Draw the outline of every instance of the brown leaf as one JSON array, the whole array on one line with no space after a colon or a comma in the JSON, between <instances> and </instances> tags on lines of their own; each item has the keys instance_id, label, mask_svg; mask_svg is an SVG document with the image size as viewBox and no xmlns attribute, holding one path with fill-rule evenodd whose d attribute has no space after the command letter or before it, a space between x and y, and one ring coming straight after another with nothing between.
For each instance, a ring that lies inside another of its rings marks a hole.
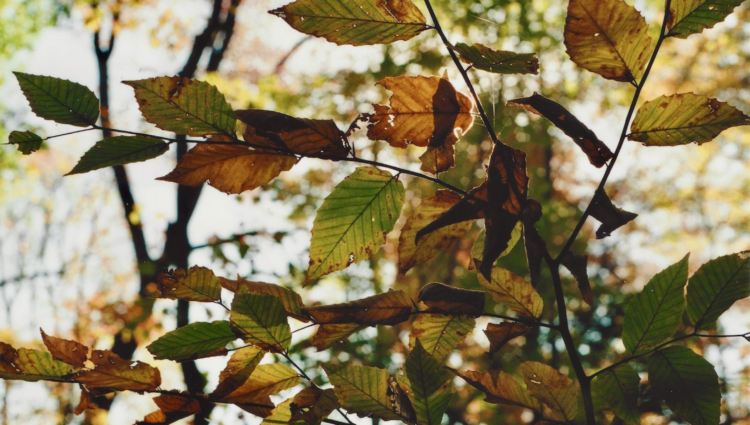
<instances>
[{"instance_id":1,"label":"brown leaf","mask_svg":"<svg viewBox=\"0 0 750 425\"><path fill-rule=\"evenodd\" d=\"M479 317L484 313L485 299L486 294L483 292L452 287L441 283L430 283L421 288L418 299L429 307L432 312L436 312L454 315L465 315L475 317Z\"/></svg>"},{"instance_id":2,"label":"brown leaf","mask_svg":"<svg viewBox=\"0 0 750 425\"><path fill-rule=\"evenodd\" d=\"M161 298L184 300L202 302L214 302L220 300L221 292L221 287L218 279L211 270L203 267L193 266L188 270L180 269L157 273L156 280L158 294L152 295Z\"/></svg>"},{"instance_id":3,"label":"brown leaf","mask_svg":"<svg viewBox=\"0 0 750 425\"><path fill-rule=\"evenodd\" d=\"M40 328L40 330L44 344L56 360L62 361L77 368L82 368L87 358L88 348L80 343L50 336L48 335Z\"/></svg>"},{"instance_id":4,"label":"brown leaf","mask_svg":"<svg viewBox=\"0 0 750 425\"><path fill-rule=\"evenodd\" d=\"M557 370L547 365L537 362L527 361L521 363L521 370L529 393L547 405L552 411L556 419L567 422L573 421L576 417L578 404L577 400L578 396L576 388L571 380Z\"/></svg>"},{"instance_id":5,"label":"brown leaf","mask_svg":"<svg viewBox=\"0 0 750 425\"><path fill-rule=\"evenodd\" d=\"M489 323L484 331L490 343L489 355L493 355L497 352L508 342L516 337L524 335L530 331L531 327L525 325L517 322L503 322L499 324Z\"/></svg>"},{"instance_id":6,"label":"brown leaf","mask_svg":"<svg viewBox=\"0 0 750 425\"><path fill-rule=\"evenodd\" d=\"M421 238L433 232L448 226L466 221L478 219L484 217L484 210L487 205L487 183L485 182L471 190L468 194L452 207L433 221L418 231L415 237L415 243L418 244Z\"/></svg>"},{"instance_id":7,"label":"brown leaf","mask_svg":"<svg viewBox=\"0 0 750 425\"><path fill-rule=\"evenodd\" d=\"M568 251L561 262L564 267L569 270L576 280L583 299L589 306L594 306L594 302L593 295L589 279L587 273L587 265L588 255L582 255L572 254Z\"/></svg>"},{"instance_id":8,"label":"brown leaf","mask_svg":"<svg viewBox=\"0 0 750 425\"><path fill-rule=\"evenodd\" d=\"M211 400L227 403L238 404L246 404L261 405L266 404L267 397L298 385L302 379L295 370L290 367L283 364L273 363L275 364L266 364L257 366L248 379L239 387L227 395L222 395L211 394Z\"/></svg>"},{"instance_id":9,"label":"brown leaf","mask_svg":"<svg viewBox=\"0 0 750 425\"><path fill-rule=\"evenodd\" d=\"M82 385L79 385L81 390L81 394L79 402L74 410L74 415L79 415L86 410L92 410L98 408L97 404L93 403L90 392Z\"/></svg>"},{"instance_id":10,"label":"brown leaf","mask_svg":"<svg viewBox=\"0 0 750 425\"><path fill-rule=\"evenodd\" d=\"M75 377L77 381L91 388L99 388L114 391L118 390L122 391L127 390L138 392L156 390L161 383L159 370L147 364L136 361L122 359L111 351L103 350L94 350L90 359L96 367L92 370L84 370L77 373Z\"/></svg>"},{"instance_id":11,"label":"brown leaf","mask_svg":"<svg viewBox=\"0 0 750 425\"><path fill-rule=\"evenodd\" d=\"M601 239L609 236L612 232L636 218L637 214L626 211L616 207L603 189L596 194L589 211L590 215L603 224L597 229L596 234L597 239Z\"/></svg>"},{"instance_id":12,"label":"brown leaf","mask_svg":"<svg viewBox=\"0 0 750 425\"><path fill-rule=\"evenodd\" d=\"M246 288L248 292L258 294L270 294L276 296L281 302L287 314L292 317L303 322L308 322L311 320L304 311L304 304L299 294L292 290L279 285L261 282L248 281L238 276L236 281L219 277L219 282L222 287L233 292L238 292L241 286Z\"/></svg>"},{"instance_id":13,"label":"brown leaf","mask_svg":"<svg viewBox=\"0 0 750 425\"><path fill-rule=\"evenodd\" d=\"M274 179L283 171L289 171L297 162L297 157L268 150L253 149L246 146L239 145L207 144L198 144L189 151L180 161L175 169L171 173L157 179L190 186L197 186L207 182L211 186L225 193L238 194L265 185Z\"/></svg>"},{"instance_id":14,"label":"brown leaf","mask_svg":"<svg viewBox=\"0 0 750 425\"><path fill-rule=\"evenodd\" d=\"M319 324L348 324L352 323L371 326L376 325L394 325L409 319L412 309L412 301L402 290L391 291L346 303L306 308L306 312Z\"/></svg>"},{"instance_id":15,"label":"brown leaf","mask_svg":"<svg viewBox=\"0 0 750 425\"><path fill-rule=\"evenodd\" d=\"M260 347L242 347L233 353L225 368L221 373L219 379L219 383L211 396L217 398L222 398L228 395L244 384L250 376L264 356L266 354Z\"/></svg>"},{"instance_id":16,"label":"brown leaf","mask_svg":"<svg viewBox=\"0 0 750 425\"><path fill-rule=\"evenodd\" d=\"M196 399L180 395L176 392L171 394L164 393L153 399L153 400L161 410L156 411L149 414L143 420L136 423L136 425L147 424L151 424L168 425L196 413L200 412L200 403Z\"/></svg>"},{"instance_id":17,"label":"brown leaf","mask_svg":"<svg viewBox=\"0 0 750 425\"><path fill-rule=\"evenodd\" d=\"M588 157L591 164L599 168L605 164L613 155L609 148L595 135L596 134L561 105L535 92L531 97L515 99L507 102L508 105L516 106L546 118L567 135L579 146Z\"/></svg>"},{"instance_id":18,"label":"brown leaf","mask_svg":"<svg viewBox=\"0 0 750 425\"><path fill-rule=\"evenodd\" d=\"M540 402L529 394L526 388L525 388L509 374L498 370L493 370L481 373L474 371L460 371L449 368L448 369L465 380L471 385L483 392L486 396L485 401L489 403L510 405L528 408L536 411L541 412L542 408Z\"/></svg>"},{"instance_id":19,"label":"brown leaf","mask_svg":"<svg viewBox=\"0 0 750 425\"><path fill-rule=\"evenodd\" d=\"M244 140L252 145L270 147L286 153L307 156L321 157L335 160L347 157L349 153L349 145L345 135L332 120L319 120L298 118L272 111L253 109L235 111L237 118L246 125L243 135Z\"/></svg>"},{"instance_id":20,"label":"brown leaf","mask_svg":"<svg viewBox=\"0 0 750 425\"><path fill-rule=\"evenodd\" d=\"M328 389L322 390L313 383L312 386L305 388L294 397L290 407L292 416L289 422L303 421L311 425L317 425L333 411L341 407L333 389Z\"/></svg>"},{"instance_id":21,"label":"brown leaf","mask_svg":"<svg viewBox=\"0 0 750 425\"><path fill-rule=\"evenodd\" d=\"M522 219L524 228L524 240L531 283L535 288L541 279L541 268L542 262L546 248L546 242L542 239L534 225L542 217L542 209L541 204L532 199L527 199L527 206L522 215Z\"/></svg>"},{"instance_id":22,"label":"brown leaf","mask_svg":"<svg viewBox=\"0 0 750 425\"><path fill-rule=\"evenodd\" d=\"M340 324L329 324L319 325L317 330L312 339L312 344L319 352L330 348L333 344L342 342L352 334L367 327L368 326L361 325L354 323L344 323Z\"/></svg>"}]
</instances>

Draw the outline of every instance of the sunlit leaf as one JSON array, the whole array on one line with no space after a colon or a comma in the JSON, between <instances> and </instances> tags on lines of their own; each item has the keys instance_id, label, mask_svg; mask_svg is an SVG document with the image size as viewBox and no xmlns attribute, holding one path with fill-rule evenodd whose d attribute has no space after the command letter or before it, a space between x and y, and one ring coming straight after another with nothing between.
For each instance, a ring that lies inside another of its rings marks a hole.
<instances>
[{"instance_id":1,"label":"sunlit leaf","mask_svg":"<svg viewBox=\"0 0 750 425\"><path fill-rule=\"evenodd\" d=\"M600 396L600 397L606 404L605 408L612 410L618 417L627 423L632 424L640 424L640 414L637 403L639 388L640 378L637 372L628 364L622 364L614 368L609 369L597 375L592 382L592 391Z\"/></svg>"},{"instance_id":2,"label":"sunlit leaf","mask_svg":"<svg viewBox=\"0 0 750 425\"><path fill-rule=\"evenodd\" d=\"M145 161L159 156L168 151L169 145L162 140L157 138L144 136L117 136L110 137L98 142L89 150L83 156L72 170L65 175L79 174L107 167Z\"/></svg>"},{"instance_id":3,"label":"sunlit leaf","mask_svg":"<svg viewBox=\"0 0 750 425\"><path fill-rule=\"evenodd\" d=\"M218 396L214 394L210 395L212 400L228 403L258 403L262 404L266 402L268 396L277 394L282 391L293 387L301 383L302 379L298 374L296 370L284 364L263 364L256 367L248 379L240 386L232 392L226 395Z\"/></svg>"},{"instance_id":4,"label":"sunlit leaf","mask_svg":"<svg viewBox=\"0 0 750 425\"><path fill-rule=\"evenodd\" d=\"M122 82L134 88L139 108L145 120L155 125L160 129L190 136L205 136L217 134L233 135L235 131L236 120L234 112L224 96L213 86L205 82L172 76L173 77L158 77L141 80L127 81Z\"/></svg>"},{"instance_id":5,"label":"sunlit leaf","mask_svg":"<svg viewBox=\"0 0 750 425\"><path fill-rule=\"evenodd\" d=\"M571 113L561 105L535 92L532 96L508 101L508 105L516 106L538 115L543 116L572 139L583 151L587 156L591 164L599 168L603 166L613 155L609 148L596 136L597 135Z\"/></svg>"},{"instance_id":6,"label":"sunlit leaf","mask_svg":"<svg viewBox=\"0 0 750 425\"><path fill-rule=\"evenodd\" d=\"M55 359L63 362L77 368L82 368L87 358L88 348L82 344L72 341L47 335L42 329L40 329L41 335L44 343L50 353Z\"/></svg>"},{"instance_id":7,"label":"sunlit leaf","mask_svg":"<svg viewBox=\"0 0 750 425\"><path fill-rule=\"evenodd\" d=\"M521 363L521 370L529 393L547 405L559 420L568 421L574 420L577 412L577 392L573 383L569 378L550 366L541 363L528 361Z\"/></svg>"},{"instance_id":8,"label":"sunlit leaf","mask_svg":"<svg viewBox=\"0 0 750 425\"><path fill-rule=\"evenodd\" d=\"M176 299L203 302L215 302L220 300L221 292L221 287L218 279L211 270L203 267L193 266L187 271L180 269L157 273L157 283L156 287L158 294L154 296L161 298Z\"/></svg>"},{"instance_id":9,"label":"sunlit leaf","mask_svg":"<svg viewBox=\"0 0 750 425\"><path fill-rule=\"evenodd\" d=\"M230 320L234 328L242 334L245 341L266 350L277 352L284 352L288 349L291 342L291 331L283 305L278 298L270 294L254 294L242 287L235 295L231 305Z\"/></svg>"},{"instance_id":10,"label":"sunlit leaf","mask_svg":"<svg viewBox=\"0 0 750 425\"><path fill-rule=\"evenodd\" d=\"M108 390L131 391L154 391L162 384L159 370L147 364L141 362L123 359L110 351L94 350L90 358L96 367L92 370L84 370L76 373L76 380L90 388L99 388Z\"/></svg>"},{"instance_id":11,"label":"sunlit leaf","mask_svg":"<svg viewBox=\"0 0 750 425\"><path fill-rule=\"evenodd\" d=\"M503 322L498 324L488 323L484 332L490 343L489 355L493 355L497 352L508 342L516 337L524 335L530 331L532 327L516 322Z\"/></svg>"},{"instance_id":12,"label":"sunlit leaf","mask_svg":"<svg viewBox=\"0 0 750 425\"><path fill-rule=\"evenodd\" d=\"M462 60L472 65L474 68L490 72L502 74L538 74L539 62L534 53L522 54L512 52L495 50L481 44L474 44L470 46L463 43L455 43L454 50L458 52Z\"/></svg>"},{"instance_id":13,"label":"sunlit leaf","mask_svg":"<svg viewBox=\"0 0 750 425\"><path fill-rule=\"evenodd\" d=\"M529 282L507 270L497 267L492 270L492 278L491 282L487 281L480 272L478 275L479 282L482 286L492 297L497 302L506 305L521 316L531 318L537 318L541 315L543 308L543 300Z\"/></svg>"},{"instance_id":14,"label":"sunlit leaf","mask_svg":"<svg viewBox=\"0 0 750 425\"><path fill-rule=\"evenodd\" d=\"M291 424L290 420L292 415L291 410L291 405L293 400L289 399L277 405L272 411L271 414L262 421L261 424L262 425Z\"/></svg>"},{"instance_id":15,"label":"sunlit leaf","mask_svg":"<svg viewBox=\"0 0 750 425\"><path fill-rule=\"evenodd\" d=\"M424 16L410 0L299 0L269 12L279 16L295 29L304 33L320 37L340 45L350 44L355 46L388 43L412 38L427 28Z\"/></svg>"},{"instance_id":16,"label":"sunlit leaf","mask_svg":"<svg viewBox=\"0 0 750 425\"><path fill-rule=\"evenodd\" d=\"M477 219L484 217L484 210L487 205L487 186L486 181L474 188L464 197L447 211L418 231L415 238L416 244L425 236L435 231L454 224Z\"/></svg>"},{"instance_id":17,"label":"sunlit leaf","mask_svg":"<svg viewBox=\"0 0 750 425\"><path fill-rule=\"evenodd\" d=\"M291 414L290 422L303 421L309 425L317 425L332 412L341 407L333 389L321 389L314 384L312 386L305 388L295 395L290 406Z\"/></svg>"},{"instance_id":18,"label":"sunlit leaf","mask_svg":"<svg viewBox=\"0 0 750 425\"><path fill-rule=\"evenodd\" d=\"M668 407L693 425L714 425L719 423L721 400L719 381L713 366L703 358L688 348L680 346L670 346L651 355L648 359L649 380L653 390L653 397L665 400Z\"/></svg>"},{"instance_id":19,"label":"sunlit leaf","mask_svg":"<svg viewBox=\"0 0 750 425\"><path fill-rule=\"evenodd\" d=\"M80 398L78 403L74 409L73 413L76 415L80 415L82 413L87 410L93 410L98 408L97 404L93 403L91 393L87 390L85 386L79 384L81 392Z\"/></svg>"},{"instance_id":20,"label":"sunlit leaf","mask_svg":"<svg viewBox=\"0 0 750 425\"><path fill-rule=\"evenodd\" d=\"M10 345L0 341L0 378L10 380L20 380L33 382L42 380L51 381L59 381L66 382L65 376L73 372L73 367L63 362L54 359L50 353L38 350L32 349L21 348L17 350Z\"/></svg>"},{"instance_id":21,"label":"sunlit leaf","mask_svg":"<svg viewBox=\"0 0 750 425\"><path fill-rule=\"evenodd\" d=\"M83 85L66 80L52 77L34 75L17 72L13 72L33 112L39 117L59 123L82 127L88 127L96 124L99 114L99 101L92 91Z\"/></svg>"},{"instance_id":22,"label":"sunlit leaf","mask_svg":"<svg viewBox=\"0 0 750 425\"><path fill-rule=\"evenodd\" d=\"M685 306L684 286L687 282L689 253L681 261L670 266L653 277L640 293L631 300L626 309L622 340L627 350L634 354L639 354L650 350L667 338L672 335L681 322Z\"/></svg>"},{"instance_id":23,"label":"sunlit leaf","mask_svg":"<svg viewBox=\"0 0 750 425\"><path fill-rule=\"evenodd\" d=\"M448 190L438 190L433 197L425 199L421 203L408 218L400 233L398 250L399 256L398 266L400 273L404 273L413 267L427 262L439 253L449 248L455 241L460 240L473 224L469 221L456 223L433 232L415 243L417 232L436 219L460 201L460 196Z\"/></svg>"},{"instance_id":24,"label":"sunlit leaf","mask_svg":"<svg viewBox=\"0 0 750 425\"><path fill-rule=\"evenodd\" d=\"M240 288L244 287L249 293L264 294L270 294L276 296L282 303L287 314L291 317L307 323L310 319L304 311L305 306L300 295L291 289L283 287L279 285L261 282L249 281L238 276L237 281L219 277L219 282L221 286L233 292L237 292Z\"/></svg>"},{"instance_id":25,"label":"sunlit leaf","mask_svg":"<svg viewBox=\"0 0 750 425\"><path fill-rule=\"evenodd\" d=\"M197 322L189 324L167 333L146 347L152 353L156 359L165 359L179 361L223 355L227 353L226 345L238 338L233 332L228 321L216 321L214 322Z\"/></svg>"},{"instance_id":26,"label":"sunlit leaf","mask_svg":"<svg viewBox=\"0 0 750 425\"><path fill-rule=\"evenodd\" d=\"M510 253L520 239L523 232L523 226L521 222L518 222L512 230L510 239L507 243L507 248L500 254L498 258L504 257ZM470 253L472 260L476 260L481 262L482 254L483 253L486 239L486 232L482 231L473 244ZM475 261L471 261L469 264L469 270L475 270Z\"/></svg>"},{"instance_id":27,"label":"sunlit leaf","mask_svg":"<svg viewBox=\"0 0 750 425\"><path fill-rule=\"evenodd\" d=\"M396 384L386 370L367 366L351 365L336 367L328 365L323 365L330 382L334 385L334 389L340 403L347 411L363 417L373 417L385 420L397 420L409 422L409 418L397 409L398 405L391 395L390 381Z\"/></svg>"},{"instance_id":28,"label":"sunlit leaf","mask_svg":"<svg viewBox=\"0 0 750 425\"><path fill-rule=\"evenodd\" d=\"M422 287L419 293L418 300L427 305L431 311L447 314L464 315L475 317L481 316L484 311L485 301L485 293L483 292L453 287L439 283L431 283Z\"/></svg>"},{"instance_id":29,"label":"sunlit leaf","mask_svg":"<svg viewBox=\"0 0 750 425\"><path fill-rule=\"evenodd\" d=\"M352 334L368 327L367 325L360 325L356 323L338 323L334 324L327 324L319 325L315 334L313 335L311 343L319 352L327 349L337 343L342 343Z\"/></svg>"},{"instance_id":30,"label":"sunlit leaf","mask_svg":"<svg viewBox=\"0 0 750 425\"><path fill-rule=\"evenodd\" d=\"M598 74L605 78L625 82L632 82L640 78L651 53L652 41L648 33L648 27L642 15L633 7L622 0L571 0L569 3L564 35L567 51L573 61L581 67Z\"/></svg>"},{"instance_id":31,"label":"sunlit leaf","mask_svg":"<svg viewBox=\"0 0 750 425\"><path fill-rule=\"evenodd\" d=\"M696 329L703 329L711 326L735 301L750 296L750 250L739 253L720 257L706 263L690 278L687 288L687 313L690 320Z\"/></svg>"},{"instance_id":32,"label":"sunlit leaf","mask_svg":"<svg viewBox=\"0 0 750 425\"><path fill-rule=\"evenodd\" d=\"M609 236L612 232L636 218L637 214L632 213L619 208L614 205L609 197L604 190L597 192L589 210L590 215L602 223L595 233L598 240Z\"/></svg>"},{"instance_id":33,"label":"sunlit leaf","mask_svg":"<svg viewBox=\"0 0 750 425\"><path fill-rule=\"evenodd\" d=\"M445 359L452 350L456 349L459 345L474 328L476 323L474 318L466 316L422 313L411 323L411 331L409 337L409 346L412 351L418 339L427 352L439 360Z\"/></svg>"},{"instance_id":34,"label":"sunlit leaf","mask_svg":"<svg viewBox=\"0 0 750 425\"><path fill-rule=\"evenodd\" d=\"M670 5L667 22L668 36L673 36L679 38L686 38L690 35L702 32L704 29L711 28L718 23L723 21L735 8L741 4L744 0L673 0Z\"/></svg>"},{"instance_id":35,"label":"sunlit leaf","mask_svg":"<svg viewBox=\"0 0 750 425\"><path fill-rule=\"evenodd\" d=\"M8 144L15 144L20 152L25 155L28 155L40 149L42 145L43 140L41 137L30 131L12 131L10 135Z\"/></svg>"},{"instance_id":36,"label":"sunlit leaf","mask_svg":"<svg viewBox=\"0 0 750 425\"><path fill-rule=\"evenodd\" d=\"M263 358L265 353L261 348L251 346L240 348L233 353L224 370L220 373L218 385L211 396L219 399L232 393L245 383Z\"/></svg>"},{"instance_id":37,"label":"sunlit leaf","mask_svg":"<svg viewBox=\"0 0 750 425\"><path fill-rule=\"evenodd\" d=\"M642 105L636 114L630 129L629 139L641 142L648 146L673 146L693 143L702 144L712 140L723 131L732 127L750 125L750 117L728 104L706 96L689 93L661 96Z\"/></svg>"},{"instance_id":38,"label":"sunlit leaf","mask_svg":"<svg viewBox=\"0 0 750 425\"><path fill-rule=\"evenodd\" d=\"M485 401L489 403L510 405L528 408L541 413L542 407L540 403L536 398L532 397L528 390L508 373L498 370L491 370L486 372L466 371L459 371L454 369L448 368L451 371L485 394Z\"/></svg>"},{"instance_id":39,"label":"sunlit leaf","mask_svg":"<svg viewBox=\"0 0 750 425\"><path fill-rule=\"evenodd\" d=\"M411 299L401 290L391 290L387 292L345 303L310 307L305 310L318 324L341 324L352 323L371 326L378 325L394 325L409 319L413 306Z\"/></svg>"},{"instance_id":40,"label":"sunlit leaf","mask_svg":"<svg viewBox=\"0 0 750 425\"><path fill-rule=\"evenodd\" d=\"M583 300L590 306L594 306L593 294L590 282L587 273L588 255L571 254L571 252L567 252L563 258L561 258L561 264L572 274L576 281Z\"/></svg>"},{"instance_id":41,"label":"sunlit leaf","mask_svg":"<svg viewBox=\"0 0 750 425\"><path fill-rule=\"evenodd\" d=\"M164 393L153 399L160 409L147 415L143 421L136 422L136 425L144 425L148 424L159 425L168 425L196 413L200 412L200 404L198 400L194 398L174 392L175 393Z\"/></svg>"},{"instance_id":42,"label":"sunlit leaf","mask_svg":"<svg viewBox=\"0 0 750 425\"><path fill-rule=\"evenodd\" d=\"M399 217L404 200L404 188L397 175L371 167L361 167L337 185L319 208L313 225L310 249L310 263L307 274L307 282L335 271L341 270L353 263L359 262L372 256L385 241L386 234L391 231Z\"/></svg>"},{"instance_id":43,"label":"sunlit leaf","mask_svg":"<svg viewBox=\"0 0 750 425\"><path fill-rule=\"evenodd\" d=\"M409 390L408 395L416 415L417 423L421 425L439 425L453 394L451 374L443 368L441 363L424 349L418 339L404 365L405 375L409 382ZM400 382L404 376L398 376Z\"/></svg>"}]
</instances>

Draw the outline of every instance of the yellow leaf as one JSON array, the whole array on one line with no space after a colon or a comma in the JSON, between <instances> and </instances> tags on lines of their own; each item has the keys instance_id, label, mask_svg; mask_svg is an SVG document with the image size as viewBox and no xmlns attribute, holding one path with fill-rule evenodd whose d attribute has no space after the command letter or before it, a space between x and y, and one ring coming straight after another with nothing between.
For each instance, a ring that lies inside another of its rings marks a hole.
<instances>
[{"instance_id":1,"label":"yellow leaf","mask_svg":"<svg viewBox=\"0 0 750 425\"><path fill-rule=\"evenodd\" d=\"M542 408L540 402L531 395L528 390L509 374L499 370L493 370L485 372L468 371L460 371L449 368L448 369L465 380L470 384L484 393L486 402L496 404L502 404L518 406L528 408L536 411L541 412Z\"/></svg>"},{"instance_id":2,"label":"yellow leaf","mask_svg":"<svg viewBox=\"0 0 750 425\"><path fill-rule=\"evenodd\" d=\"M505 305L523 317L532 318L537 318L541 315L543 308L543 303L542 299L530 283L520 277L505 269L497 267L492 270L492 281L489 283L481 273L478 274L479 283L488 291L495 301Z\"/></svg>"},{"instance_id":3,"label":"yellow leaf","mask_svg":"<svg viewBox=\"0 0 750 425\"><path fill-rule=\"evenodd\" d=\"M522 362L521 368L528 390L532 395L547 405L559 420L568 421L574 420L577 412L577 392L575 387L570 379L555 369L542 363L534 362Z\"/></svg>"}]
</instances>

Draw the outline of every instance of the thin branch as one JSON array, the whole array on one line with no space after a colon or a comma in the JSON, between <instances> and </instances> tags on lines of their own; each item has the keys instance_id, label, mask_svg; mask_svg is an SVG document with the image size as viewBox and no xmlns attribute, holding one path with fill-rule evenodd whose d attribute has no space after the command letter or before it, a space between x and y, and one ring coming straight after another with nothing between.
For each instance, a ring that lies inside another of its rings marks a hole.
<instances>
[{"instance_id":1,"label":"thin branch","mask_svg":"<svg viewBox=\"0 0 750 425\"><path fill-rule=\"evenodd\" d=\"M50 136L46 137L41 140L47 140L59 137L75 134L89 131L98 129L94 126L95 127L91 127L79 130Z\"/></svg>"},{"instance_id":2,"label":"thin branch","mask_svg":"<svg viewBox=\"0 0 750 425\"><path fill-rule=\"evenodd\" d=\"M622 364L627 363L633 360L653 353L666 346L679 341L686 339L690 337L696 336L696 334L692 333L694 334L689 334L679 337L673 339L658 345L652 349L643 353L637 354L616 362L611 365L604 368L596 372L589 376L589 379L592 379L598 375L606 371L614 368Z\"/></svg>"}]
</instances>

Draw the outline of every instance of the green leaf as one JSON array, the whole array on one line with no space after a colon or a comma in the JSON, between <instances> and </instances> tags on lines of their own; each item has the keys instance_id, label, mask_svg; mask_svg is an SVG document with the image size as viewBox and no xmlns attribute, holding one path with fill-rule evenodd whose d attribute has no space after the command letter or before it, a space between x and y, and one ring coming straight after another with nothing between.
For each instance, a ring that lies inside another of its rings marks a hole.
<instances>
[{"instance_id":1,"label":"green leaf","mask_svg":"<svg viewBox=\"0 0 750 425\"><path fill-rule=\"evenodd\" d=\"M258 294L250 293L244 286L236 293L231 306L230 319L235 328L243 334L244 340L265 350L276 352L286 352L291 342L291 332L284 307L276 296L268 294Z\"/></svg>"},{"instance_id":2,"label":"green leaf","mask_svg":"<svg viewBox=\"0 0 750 425\"><path fill-rule=\"evenodd\" d=\"M327 365L322 365L330 381L334 385L334 389L340 403L347 411L363 417L371 416L385 420L396 420L410 422L403 412L394 409L394 404L389 393L392 388L391 383L396 384L385 369L355 365L349 365L337 368Z\"/></svg>"},{"instance_id":3,"label":"green leaf","mask_svg":"<svg viewBox=\"0 0 750 425\"><path fill-rule=\"evenodd\" d=\"M668 14L667 28L669 30L667 35L679 38L687 38L689 35L699 33L706 29L711 28L716 24L723 21L735 8L741 4L744 0L672 0Z\"/></svg>"},{"instance_id":4,"label":"green leaf","mask_svg":"<svg viewBox=\"0 0 750 425\"><path fill-rule=\"evenodd\" d=\"M271 415L263 419L260 425L290 424L292 415L291 410L291 404L293 403L293 399L288 399L278 405L272 410Z\"/></svg>"},{"instance_id":5,"label":"green leaf","mask_svg":"<svg viewBox=\"0 0 750 425\"><path fill-rule=\"evenodd\" d=\"M43 140L41 137L30 131L12 131L9 137L9 144L16 144L19 151L24 155L28 155L40 149L42 145Z\"/></svg>"},{"instance_id":6,"label":"green leaf","mask_svg":"<svg viewBox=\"0 0 750 425\"><path fill-rule=\"evenodd\" d=\"M702 144L712 140L723 131L729 128L737 126L750 125L750 117L728 104L708 97L691 93L686 93L667 96L661 96L642 105L637 112L630 129L629 139L640 142L648 146L673 146L693 143Z\"/></svg>"},{"instance_id":7,"label":"green leaf","mask_svg":"<svg viewBox=\"0 0 750 425\"><path fill-rule=\"evenodd\" d=\"M512 52L494 50L481 44L474 44L470 46L463 43L456 43L453 49L460 54L462 60L470 64L475 68L490 72L502 74L538 74L539 63L534 53L526 54L520 54Z\"/></svg>"},{"instance_id":8,"label":"green leaf","mask_svg":"<svg viewBox=\"0 0 750 425\"><path fill-rule=\"evenodd\" d=\"M147 349L158 359L165 359L179 361L222 355L227 352L225 346L238 338L233 332L229 321L216 321L214 322L197 322L179 328L164 335L149 345Z\"/></svg>"},{"instance_id":9,"label":"green leaf","mask_svg":"<svg viewBox=\"0 0 750 425\"><path fill-rule=\"evenodd\" d=\"M96 124L99 114L99 101L92 91L83 85L66 80L57 78L27 74L19 72L14 72L20 86L29 103L32 110L39 117L59 123L82 127L88 127Z\"/></svg>"},{"instance_id":10,"label":"green leaf","mask_svg":"<svg viewBox=\"0 0 750 425\"><path fill-rule=\"evenodd\" d=\"M693 425L714 425L719 424L721 399L720 388L717 374L711 364L688 348L680 346L670 346L651 355L648 360L649 380L653 389L654 396L665 400L668 407Z\"/></svg>"},{"instance_id":11,"label":"green leaf","mask_svg":"<svg viewBox=\"0 0 750 425\"><path fill-rule=\"evenodd\" d=\"M391 43L395 41L411 39L427 28L425 18L418 8L409 0L299 0L269 12L283 19L292 27L301 32L320 37L340 45L350 44L354 46Z\"/></svg>"},{"instance_id":12,"label":"green leaf","mask_svg":"<svg viewBox=\"0 0 750 425\"><path fill-rule=\"evenodd\" d=\"M609 369L597 375L592 382L592 392L599 395L602 401L606 403L605 408L612 410L619 418L630 424L640 424L640 416L637 403L639 391L640 378L637 372L628 364L623 364L611 369Z\"/></svg>"},{"instance_id":13,"label":"green leaf","mask_svg":"<svg viewBox=\"0 0 750 425\"><path fill-rule=\"evenodd\" d=\"M437 314L425 314L418 315L417 319L412 322L409 340L409 346L413 350L418 339L421 343L423 348L431 355L442 361L454 349L459 345L474 328L476 323L474 318L466 316L461 316Z\"/></svg>"},{"instance_id":14,"label":"green leaf","mask_svg":"<svg viewBox=\"0 0 750 425\"><path fill-rule=\"evenodd\" d=\"M447 409L453 394L451 373L444 369L439 361L424 349L418 339L405 363L404 367L410 390L408 396L412 403L416 416L418 425L439 425L443 415ZM399 382L403 380L404 376L398 376Z\"/></svg>"},{"instance_id":15,"label":"green leaf","mask_svg":"<svg viewBox=\"0 0 750 425\"><path fill-rule=\"evenodd\" d=\"M61 361L55 360L52 355L48 352L32 349L21 348L17 350L8 344L0 341L0 378L10 380L20 380L32 382L43 380L48 381L65 381L64 376L73 372L73 367Z\"/></svg>"},{"instance_id":16,"label":"green leaf","mask_svg":"<svg viewBox=\"0 0 750 425\"><path fill-rule=\"evenodd\" d=\"M161 129L189 136L204 136L218 134L235 135L236 118L234 112L224 96L213 86L205 82L174 76L172 77L159 77L141 80L122 82L135 89L135 94L141 113L146 120Z\"/></svg>"},{"instance_id":17,"label":"green leaf","mask_svg":"<svg viewBox=\"0 0 750 425\"><path fill-rule=\"evenodd\" d=\"M492 297L497 302L507 306L521 316L529 318L538 318L541 314L543 310L543 303L542 299L531 284L520 277L505 269L495 267L492 271L492 281L488 282L481 273L478 273L478 278L481 285Z\"/></svg>"},{"instance_id":18,"label":"green leaf","mask_svg":"<svg viewBox=\"0 0 750 425\"><path fill-rule=\"evenodd\" d=\"M577 392L575 387L570 379L555 369L542 363L528 361L521 363L521 370L524 376L524 380L531 395L543 402L548 406L559 420L568 421L574 420L577 413Z\"/></svg>"},{"instance_id":19,"label":"green leaf","mask_svg":"<svg viewBox=\"0 0 750 425\"><path fill-rule=\"evenodd\" d=\"M288 315L300 321L309 322L310 318L304 310L305 306L300 295L291 289L275 284L261 282L249 281L239 276L236 281L220 277L219 282L222 287L235 293L242 287L246 288L250 293L263 294L270 294L275 296L279 299Z\"/></svg>"},{"instance_id":20,"label":"green leaf","mask_svg":"<svg viewBox=\"0 0 750 425\"><path fill-rule=\"evenodd\" d=\"M635 355L651 350L662 341L672 335L681 322L685 304L684 287L687 282L689 253L679 262L667 268L653 277L640 293L636 295L626 308L623 336L623 342L627 350Z\"/></svg>"},{"instance_id":21,"label":"green leaf","mask_svg":"<svg viewBox=\"0 0 750 425\"><path fill-rule=\"evenodd\" d=\"M404 202L404 187L396 176L373 167L361 167L337 185L318 210L313 226L310 250L310 264L307 274L307 282L335 271L344 269L353 263L359 262L372 256L385 241L386 234L394 227Z\"/></svg>"},{"instance_id":22,"label":"green leaf","mask_svg":"<svg viewBox=\"0 0 750 425\"><path fill-rule=\"evenodd\" d=\"M167 143L157 138L142 136L117 136L108 138L96 143L90 150L85 153L78 163L67 175L79 174L102 168L136 162L140 162L160 156L167 151L169 147Z\"/></svg>"},{"instance_id":23,"label":"green leaf","mask_svg":"<svg viewBox=\"0 0 750 425\"><path fill-rule=\"evenodd\" d=\"M737 300L750 296L750 251L745 251L740 253L719 257L704 264L690 279L687 289L687 312L690 320L697 330L709 327Z\"/></svg>"}]
</instances>

